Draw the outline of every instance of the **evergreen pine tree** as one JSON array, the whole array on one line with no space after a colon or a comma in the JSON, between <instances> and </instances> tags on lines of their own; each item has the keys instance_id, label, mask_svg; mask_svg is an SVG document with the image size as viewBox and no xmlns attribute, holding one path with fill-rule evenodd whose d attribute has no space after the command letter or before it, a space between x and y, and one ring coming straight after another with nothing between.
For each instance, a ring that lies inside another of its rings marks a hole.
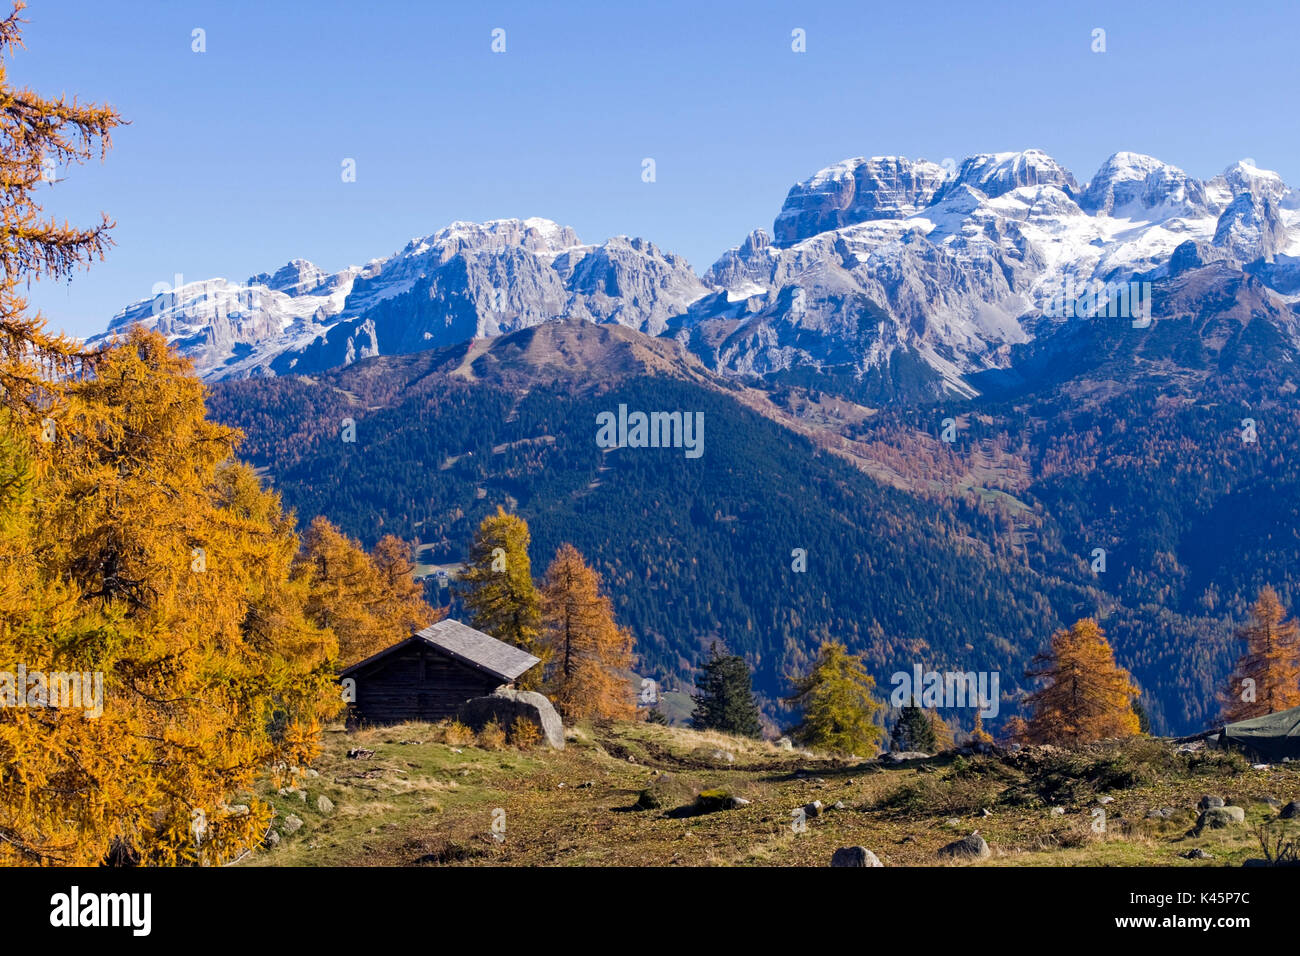
<instances>
[{"instance_id":1,"label":"evergreen pine tree","mask_svg":"<svg viewBox=\"0 0 1300 956\"><path fill-rule=\"evenodd\" d=\"M1145 707L1140 700L1135 699L1132 706L1133 711L1137 718L1138 722L1138 731L1140 734L1149 735L1151 730L1149 715Z\"/></svg>"},{"instance_id":2,"label":"evergreen pine tree","mask_svg":"<svg viewBox=\"0 0 1300 956\"><path fill-rule=\"evenodd\" d=\"M929 717L920 706L906 704L901 710L894 727L892 738L893 749L899 751L916 751L934 754L936 743L934 728Z\"/></svg>"},{"instance_id":3,"label":"evergreen pine tree","mask_svg":"<svg viewBox=\"0 0 1300 956\"><path fill-rule=\"evenodd\" d=\"M693 728L701 730L713 730L742 736L757 737L762 733L758 708L753 698L750 670L741 656L723 654L715 641L711 648L710 658L700 667L700 678L697 682L698 693L693 696L695 707L691 720Z\"/></svg>"}]
</instances>

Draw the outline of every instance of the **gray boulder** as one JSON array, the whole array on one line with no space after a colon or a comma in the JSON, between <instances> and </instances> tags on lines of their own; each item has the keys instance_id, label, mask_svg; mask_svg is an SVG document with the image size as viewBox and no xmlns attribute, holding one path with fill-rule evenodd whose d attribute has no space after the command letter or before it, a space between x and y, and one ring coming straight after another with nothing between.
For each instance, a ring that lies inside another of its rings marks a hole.
<instances>
[{"instance_id":1,"label":"gray boulder","mask_svg":"<svg viewBox=\"0 0 1300 956\"><path fill-rule=\"evenodd\" d=\"M883 867L883 865L874 853L861 846L854 846L837 849L833 854L830 867Z\"/></svg>"},{"instance_id":2,"label":"gray boulder","mask_svg":"<svg viewBox=\"0 0 1300 956\"><path fill-rule=\"evenodd\" d=\"M1213 807L1203 811L1197 821L1197 829L1220 829L1245 824L1245 812L1243 808L1234 806L1226 806L1224 807Z\"/></svg>"},{"instance_id":3,"label":"gray boulder","mask_svg":"<svg viewBox=\"0 0 1300 956\"><path fill-rule=\"evenodd\" d=\"M302 827L304 821L296 815L291 814L285 818L281 828L285 834L292 834Z\"/></svg>"},{"instance_id":4,"label":"gray boulder","mask_svg":"<svg viewBox=\"0 0 1300 956\"><path fill-rule=\"evenodd\" d=\"M1280 812L1280 817L1284 819L1291 819L1300 818L1300 805L1293 799L1283 807Z\"/></svg>"},{"instance_id":5,"label":"gray boulder","mask_svg":"<svg viewBox=\"0 0 1300 956\"><path fill-rule=\"evenodd\" d=\"M990 856L991 852L985 840L976 831L967 837L944 846L938 852L940 856L953 859L984 859Z\"/></svg>"},{"instance_id":6,"label":"gray boulder","mask_svg":"<svg viewBox=\"0 0 1300 956\"><path fill-rule=\"evenodd\" d=\"M516 719L521 717L537 725L548 745L556 750L563 750L565 746L564 728L561 719L549 700L542 694L530 691L519 691L502 688L490 695L471 699L461 706L458 717L460 721L476 731L494 719L507 732Z\"/></svg>"},{"instance_id":7,"label":"gray boulder","mask_svg":"<svg viewBox=\"0 0 1300 956\"><path fill-rule=\"evenodd\" d=\"M1197 809L1202 811L1214 808L1220 808L1226 805L1223 798L1209 795L1204 795L1197 805Z\"/></svg>"}]
</instances>

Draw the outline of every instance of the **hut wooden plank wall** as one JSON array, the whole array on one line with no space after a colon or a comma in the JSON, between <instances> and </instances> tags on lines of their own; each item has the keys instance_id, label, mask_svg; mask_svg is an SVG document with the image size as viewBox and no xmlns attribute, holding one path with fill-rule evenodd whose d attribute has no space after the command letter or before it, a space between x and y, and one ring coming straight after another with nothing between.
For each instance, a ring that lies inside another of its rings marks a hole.
<instances>
[{"instance_id":1,"label":"hut wooden plank wall","mask_svg":"<svg viewBox=\"0 0 1300 956\"><path fill-rule=\"evenodd\" d=\"M341 677L354 679L356 696L349 713L349 723L385 724L411 720L433 721L455 717L464 702L512 684L520 675L539 662L537 658L457 621L443 620L343 671Z\"/></svg>"}]
</instances>

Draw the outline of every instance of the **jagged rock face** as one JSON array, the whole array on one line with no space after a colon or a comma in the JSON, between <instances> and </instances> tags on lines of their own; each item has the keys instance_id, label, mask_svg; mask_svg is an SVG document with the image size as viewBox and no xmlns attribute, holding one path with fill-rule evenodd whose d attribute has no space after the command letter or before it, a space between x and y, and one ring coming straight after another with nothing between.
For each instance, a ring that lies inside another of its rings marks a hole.
<instances>
[{"instance_id":1,"label":"jagged rock face","mask_svg":"<svg viewBox=\"0 0 1300 956\"><path fill-rule=\"evenodd\" d=\"M584 245L573 230L542 219L457 223L423 239L415 239L393 256L330 275L305 260L295 260L272 273L258 274L242 284L221 279L187 284L174 292L134 304L113 318L110 333L139 322L165 334L210 378L317 371L379 354L397 354L517 330L565 316L618 323L655 335L707 290L685 260L642 239L616 237L598 245Z\"/></svg>"},{"instance_id":2,"label":"jagged rock face","mask_svg":"<svg viewBox=\"0 0 1300 956\"><path fill-rule=\"evenodd\" d=\"M333 281L337 285L337 277L329 275L307 260L295 259L272 274L262 273L248 279L248 286L265 286L271 291L283 292L290 295L310 295Z\"/></svg>"},{"instance_id":3,"label":"jagged rock face","mask_svg":"<svg viewBox=\"0 0 1300 956\"><path fill-rule=\"evenodd\" d=\"M292 263L263 282L234 283L222 278L182 284L178 289L167 288L120 311L110 322L106 333L88 340L92 346L137 324L157 330L193 361L201 373L265 347L274 348L297 336L308 335L322 327L320 321L341 311L352 276L342 275L320 282L308 274L305 278L297 277L315 268L304 262L302 270ZM280 288L272 291L269 281L292 287L304 284L312 287L299 295Z\"/></svg>"},{"instance_id":4,"label":"jagged rock face","mask_svg":"<svg viewBox=\"0 0 1300 956\"><path fill-rule=\"evenodd\" d=\"M929 204L946 175L943 167L928 161L913 162L899 157L875 157L848 160L827 168L792 188L774 225L773 234L778 245L787 246L820 233L855 223L876 219L903 219Z\"/></svg>"},{"instance_id":5,"label":"jagged rock face","mask_svg":"<svg viewBox=\"0 0 1300 956\"><path fill-rule=\"evenodd\" d=\"M599 322L615 322L655 335L664 330L669 318L683 311L683 307L701 296L706 290L687 262L677 254L661 252L653 243L638 238L616 237L600 246L563 255L556 260L553 267L572 296L570 314Z\"/></svg>"},{"instance_id":6,"label":"jagged rock face","mask_svg":"<svg viewBox=\"0 0 1300 956\"><path fill-rule=\"evenodd\" d=\"M969 186L990 200L1020 187L1046 185L1056 186L1068 195L1073 197L1079 187L1071 173L1042 151L1031 149L1027 151L977 155L966 159L952 180L936 197L937 202L944 199L951 188L962 185Z\"/></svg>"},{"instance_id":7,"label":"jagged rock face","mask_svg":"<svg viewBox=\"0 0 1300 956\"><path fill-rule=\"evenodd\" d=\"M1270 195L1243 191L1232 200L1218 220L1212 245L1224 250L1228 257L1244 263L1259 258L1271 261L1287 246L1288 238L1278 201Z\"/></svg>"}]
</instances>

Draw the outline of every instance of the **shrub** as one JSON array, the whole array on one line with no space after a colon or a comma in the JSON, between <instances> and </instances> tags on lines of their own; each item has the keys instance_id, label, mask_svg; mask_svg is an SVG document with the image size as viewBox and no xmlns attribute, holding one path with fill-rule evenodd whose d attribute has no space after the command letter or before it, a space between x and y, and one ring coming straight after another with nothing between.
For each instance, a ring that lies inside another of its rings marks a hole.
<instances>
[{"instance_id":1,"label":"shrub","mask_svg":"<svg viewBox=\"0 0 1300 956\"><path fill-rule=\"evenodd\" d=\"M1267 863L1274 866L1295 865L1300 864L1300 830L1288 826L1286 821L1274 819L1259 823L1252 829L1260 845Z\"/></svg>"},{"instance_id":2,"label":"shrub","mask_svg":"<svg viewBox=\"0 0 1300 956\"><path fill-rule=\"evenodd\" d=\"M512 745L521 749L530 749L538 744L542 738L541 730L535 722L521 716L515 718L509 729L509 740Z\"/></svg>"},{"instance_id":3,"label":"shrub","mask_svg":"<svg viewBox=\"0 0 1300 956\"><path fill-rule=\"evenodd\" d=\"M876 802L877 809L887 810L904 815L920 814L938 816L970 815L999 802L1004 784L992 774L986 776L973 774L964 769L962 772L941 777L935 774L921 775L911 781L903 783Z\"/></svg>"},{"instance_id":4,"label":"shrub","mask_svg":"<svg viewBox=\"0 0 1300 956\"><path fill-rule=\"evenodd\" d=\"M491 750L498 750L506 745L506 733L496 720L490 720L478 731L478 742L481 747Z\"/></svg>"},{"instance_id":5,"label":"shrub","mask_svg":"<svg viewBox=\"0 0 1300 956\"><path fill-rule=\"evenodd\" d=\"M1243 773L1250 769L1251 763L1240 751L1211 748L1207 747L1187 755L1187 767L1189 772L1196 774L1219 775L1233 775Z\"/></svg>"},{"instance_id":6,"label":"shrub","mask_svg":"<svg viewBox=\"0 0 1300 956\"><path fill-rule=\"evenodd\" d=\"M468 745L474 742L474 733L469 727L457 720L453 720L444 728L443 739L447 745L455 747Z\"/></svg>"}]
</instances>

